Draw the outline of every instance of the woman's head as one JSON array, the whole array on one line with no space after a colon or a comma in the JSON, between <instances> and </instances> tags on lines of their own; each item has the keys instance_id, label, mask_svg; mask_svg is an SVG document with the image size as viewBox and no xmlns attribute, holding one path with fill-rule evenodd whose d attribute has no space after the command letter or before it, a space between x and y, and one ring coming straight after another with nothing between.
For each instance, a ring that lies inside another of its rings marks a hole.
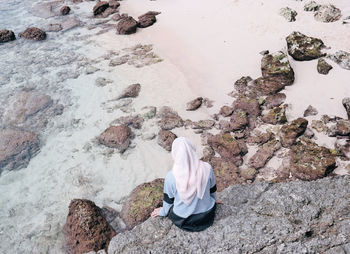
<instances>
[{"instance_id":1,"label":"woman's head","mask_svg":"<svg viewBox=\"0 0 350 254\"><path fill-rule=\"evenodd\" d=\"M193 145L187 138L183 137L178 137L173 141L171 154L173 159L176 164L182 164L187 161L189 161L189 156L190 158L198 160L195 147Z\"/></svg>"}]
</instances>

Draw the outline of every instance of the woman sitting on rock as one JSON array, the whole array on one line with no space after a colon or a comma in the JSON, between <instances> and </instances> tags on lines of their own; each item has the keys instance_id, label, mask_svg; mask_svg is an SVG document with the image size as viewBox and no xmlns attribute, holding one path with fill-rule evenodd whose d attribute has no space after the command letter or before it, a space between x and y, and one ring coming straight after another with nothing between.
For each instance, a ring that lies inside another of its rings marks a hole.
<instances>
[{"instance_id":1,"label":"woman sitting on rock","mask_svg":"<svg viewBox=\"0 0 350 254\"><path fill-rule=\"evenodd\" d=\"M215 217L216 201L216 183L214 174L211 166L207 163L199 160L194 147L189 140L183 137L176 138L172 145L172 155L174 162L173 169L166 174L164 185L164 195L163 206L154 210L151 215L152 217L163 216L167 216L178 227L187 231L201 231L212 225ZM217 203L221 203L219 200Z\"/></svg>"}]
</instances>

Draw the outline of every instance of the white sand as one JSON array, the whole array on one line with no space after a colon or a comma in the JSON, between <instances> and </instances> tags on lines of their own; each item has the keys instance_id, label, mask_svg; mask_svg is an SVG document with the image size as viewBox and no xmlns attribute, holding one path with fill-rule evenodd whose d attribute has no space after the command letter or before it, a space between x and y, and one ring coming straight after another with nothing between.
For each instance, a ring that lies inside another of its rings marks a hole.
<instances>
[{"instance_id":1,"label":"white sand","mask_svg":"<svg viewBox=\"0 0 350 254\"><path fill-rule=\"evenodd\" d=\"M329 24L314 21L312 13L303 11L304 2L290 0L286 1L228 0L215 1L203 0L126 0L121 2L121 11L136 17L150 10L161 11L156 24L129 36L119 36L112 31L90 38L91 43L73 42L79 54L95 59L111 50L116 51L139 44L153 44L155 53L162 58L163 62L141 68L125 64L117 67L108 67L108 61L92 64L102 70L57 84L59 89L50 95L64 103L66 97L72 97L72 105L66 107L63 115L52 119L45 137L46 143L39 154L32 159L28 167L18 171L6 172L0 178L0 252L25 253L61 253L62 231L70 200L74 198L89 198L100 206L107 205L119 210L122 199L138 184L164 176L171 166L171 156L156 144L156 140L143 141L136 130L136 136L132 143L134 147L121 156L117 152L96 144L95 139L115 118L126 114L117 109L109 113L106 106L113 107L113 102L106 102L118 96L123 89L133 83L140 83L142 87L139 97L133 100L132 106L136 113L144 106L171 106L185 119L197 120L207 119L223 105L230 105L234 99L226 94L232 91L234 80L247 75L256 78L260 76L260 51L268 49L272 52L286 48L285 37L293 31L298 31L321 39L334 50L350 51L349 39L350 35L349 25L342 25L340 21ZM318 74L316 68L317 61L297 62L289 58L297 77L295 83L284 91L291 106L288 111L288 120L300 117L309 104L319 110L318 118L323 114L347 117L340 100L346 96L350 96L350 71L342 69L332 62L334 69L326 76ZM207 97L214 100L214 107L209 109L202 107L195 112L185 111L186 102L199 96ZM291 24L278 15L279 8L288 6L298 11L297 21ZM83 16L87 21L94 2L84 2L74 9L74 14ZM69 37L78 32L82 34L91 33L83 28L78 28L60 36L52 35L50 40L65 40L67 49L70 45ZM188 136L200 150L200 137L191 130L175 129L175 134ZM350 14L350 7L347 0L331 1L346 14ZM114 82L104 87L98 87L93 83L97 77L109 78ZM158 128L152 121L145 124L144 132L157 134ZM334 139L319 137L317 142L331 147ZM77 123L72 124L73 119L82 119ZM25 21L16 27L25 27ZM10 83L4 90L15 84Z\"/></svg>"}]
</instances>

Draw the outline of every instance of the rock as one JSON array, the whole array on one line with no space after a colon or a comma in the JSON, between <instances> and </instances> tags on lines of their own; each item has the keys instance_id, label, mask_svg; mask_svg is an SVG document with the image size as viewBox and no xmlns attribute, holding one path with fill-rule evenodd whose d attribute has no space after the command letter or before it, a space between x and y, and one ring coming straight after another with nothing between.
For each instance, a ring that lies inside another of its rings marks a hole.
<instances>
[{"instance_id":1,"label":"rock","mask_svg":"<svg viewBox=\"0 0 350 254\"><path fill-rule=\"evenodd\" d=\"M269 54L269 50L264 50L260 52L259 53L259 54L264 56L265 55Z\"/></svg>"},{"instance_id":2,"label":"rock","mask_svg":"<svg viewBox=\"0 0 350 254\"><path fill-rule=\"evenodd\" d=\"M0 129L0 173L5 170L12 170L21 168L27 166L31 158L39 152L40 148L40 143L38 137L35 133L31 132L12 129Z\"/></svg>"},{"instance_id":3,"label":"rock","mask_svg":"<svg viewBox=\"0 0 350 254\"><path fill-rule=\"evenodd\" d=\"M335 144L335 148L337 152L337 156L338 154L342 156L343 156L347 159L350 160L350 140L338 139L337 139Z\"/></svg>"},{"instance_id":4,"label":"rock","mask_svg":"<svg viewBox=\"0 0 350 254\"><path fill-rule=\"evenodd\" d=\"M202 105L203 99L202 97L199 97L191 101L186 104L186 110L189 111L193 111L197 109Z\"/></svg>"},{"instance_id":5,"label":"rock","mask_svg":"<svg viewBox=\"0 0 350 254\"><path fill-rule=\"evenodd\" d=\"M93 8L93 12L94 16L100 15L101 14L109 7L109 3L105 1L100 1L102 2L98 2Z\"/></svg>"},{"instance_id":6,"label":"rock","mask_svg":"<svg viewBox=\"0 0 350 254\"><path fill-rule=\"evenodd\" d=\"M45 40L46 38L46 33L40 29L35 27L29 27L31 28L27 28L24 32L20 33L19 32L19 36L27 39L39 41L41 40Z\"/></svg>"},{"instance_id":7,"label":"rock","mask_svg":"<svg viewBox=\"0 0 350 254\"><path fill-rule=\"evenodd\" d=\"M233 112L233 108L228 106L224 106L222 107L221 108L219 113L223 116L226 117L231 115Z\"/></svg>"},{"instance_id":8,"label":"rock","mask_svg":"<svg viewBox=\"0 0 350 254\"><path fill-rule=\"evenodd\" d=\"M118 21L122 18L120 14L118 13L117 13L112 16L112 20L117 21Z\"/></svg>"},{"instance_id":9,"label":"rock","mask_svg":"<svg viewBox=\"0 0 350 254\"><path fill-rule=\"evenodd\" d=\"M66 252L72 254L85 253L91 251L97 251L103 249L107 250L110 241L116 234L112 227L107 222L102 212L101 208L95 205L95 203L89 200L83 199L73 199L69 206L69 211L63 231L65 235Z\"/></svg>"},{"instance_id":10,"label":"rock","mask_svg":"<svg viewBox=\"0 0 350 254\"><path fill-rule=\"evenodd\" d=\"M306 128L306 129L303 135L307 138L312 139L313 138L315 134L314 133L310 128Z\"/></svg>"},{"instance_id":11,"label":"rock","mask_svg":"<svg viewBox=\"0 0 350 254\"><path fill-rule=\"evenodd\" d=\"M161 12L150 11L138 17L138 27L143 28L149 27L149 26L153 25L156 21L156 15L159 15L160 13Z\"/></svg>"},{"instance_id":12,"label":"rock","mask_svg":"<svg viewBox=\"0 0 350 254\"><path fill-rule=\"evenodd\" d=\"M276 125L277 124L282 124L287 122L287 120L285 112L285 108L284 106L280 106L269 110L267 114L263 114L262 118L261 118L263 122L270 124Z\"/></svg>"},{"instance_id":13,"label":"rock","mask_svg":"<svg viewBox=\"0 0 350 254\"><path fill-rule=\"evenodd\" d=\"M208 98L203 98L203 103L202 103L205 107L209 108L213 107L213 103L214 101Z\"/></svg>"},{"instance_id":14,"label":"rock","mask_svg":"<svg viewBox=\"0 0 350 254\"><path fill-rule=\"evenodd\" d=\"M120 5L119 1L115 0L109 0L109 7L113 9L117 9Z\"/></svg>"},{"instance_id":15,"label":"rock","mask_svg":"<svg viewBox=\"0 0 350 254\"><path fill-rule=\"evenodd\" d=\"M129 34L136 33L136 28L137 30L138 23L136 20L129 16L130 17L123 18L120 20L117 26L117 30L119 34L125 34L125 35Z\"/></svg>"},{"instance_id":16,"label":"rock","mask_svg":"<svg viewBox=\"0 0 350 254\"><path fill-rule=\"evenodd\" d=\"M338 121L337 120L336 129L336 135L345 136L346 136L350 135L350 120L347 120L343 119Z\"/></svg>"},{"instance_id":17,"label":"rock","mask_svg":"<svg viewBox=\"0 0 350 254\"><path fill-rule=\"evenodd\" d=\"M68 15L70 11L71 10L69 6L62 6L60 10L61 15Z\"/></svg>"},{"instance_id":18,"label":"rock","mask_svg":"<svg viewBox=\"0 0 350 254\"><path fill-rule=\"evenodd\" d=\"M177 138L177 134L176 136L173 132L166 130L160 130L158 134L158 136L157 143L166 150L169 151L171 151L173 141Z\"/></svg>"},{"instance_id":19,"label":"rock","mask_svg":"<svg viewBox=\"0 0 350 254\"><path fill-rule=\"evenodd\" d=\"M133 84L129 86L122 92L122 93L118 98L118 99L127 98L131 97L134 98L138 96L141 89L141 85L139 84Z\"/></svg>"},{"instance_id":20,"label":"rock","mask_svg":"<svg viewBox=\"0 0 350 254\"><path fill-rule=\"evenodd\" d=\"M97 18L106 18L112 14L117 13L118 13L118 10L115 8L107 7L109 8L107 8L101 13L95 16ZM112 24L111 27L114 27Z\"/></svg>"},{"instance_id":21,"label":"rock","mask_svg":"<svg viewBox=\"0 0 350 254\"><path fill-rule=\"evenodd\" d=\"M129 147L130 141L131 132L130 128L125 125L121 125L119 126L112 126L108 128L100 135L98 139L100 143L108 147L112 148L116 148L122 153Z\"/></svg>"},{"instance_id":22,"label":"rock","mask_svg":"<svg viewBox=\"0 0 350 254\"><path fill-rule=\"evenodd\" d=\"M3 43L15 40L16 38L14 32L10 30L2 29L4 30L0 30L0 43Z\"/></svg>"},{"instance_id":23,"label":"rock","mask_svg":"<svg viewBox=\"0 0 350 254\"><path fill-rule=\"evenodd\" d=\"M46 26L45 31L48 32L57 32L62 30L63 29L61 24L50 24Z\"/></svg>"},{"instance_id":24,"label":"rock","mask_svg":"<svg viewBox=\"0 0 350 254\"><path fill-rule=\"evenodd\" d=\"M219 134L212 136L208 137L208 144L218 153L224 158L229 160L231 159L235 159L235 157L240 156L246 154L246 150L240 146L239 142L233 138L230 134L226 133L227 134Z\"/></svg>"},{"instance_id":25,"label":"rock","mask_svg":"<svg viewBox=\"0 0 350 254\"><path fill-rule=\"evenodd\" d=\"M204 146L203 153L203 158L200 159L207 162L211 162L209 161L215 156L215 152L211 147L207 146L205 148Z\"/></svg>"},{"instance_id":26,"label":"rock","mask_svg":"<svg viewBox=\"0 0 350 254\"><path fill-rule=\"evenodd\" d=\"M151 119L155 117L156 116L157 108L153 106L146 106L141 109L141 113L143 117L147 119Z\"/></svg>"},{"instance_id":27,"label":"rock","mask_svg":"<svg viewBox=\"0 0 350 254\"><path fill-rule=\"evenodd\" d=\"M304 11L317 11L319 8L321 6L314 1L310 1L308 2L304 5Z\"/></svg>"},{"instance_id":28,"label":"rock","mask_svg":"<svg viewBox=\"0 0 350 254\"><path fill-rule=\"evenodd\" d=\"M316 59L321 57L325 55L325 54L320 51L325 47L323 41L319 39L311 37L309 37L299 32L293 32L286 38L288 49L288 53L296 60L303 61Z\"/></svg>"},{"instance_id":29,"label":"rock","mask_svg":"<svg viewBox=\"0 0 350 254\"><path fill-rule=\"evenodd\" d=\"M180 116L178 116L178 114L170 108L168 107L162 107L159 112L158 115L158 117L162 118L160 120L158 123L160 127L164 130L170 130L177 127L181 127L184 126L184 122Z\"/></svg>"},{"instance_id":30,"label":"rock","mask_svg":"<svg viewBox=\"0 0 350 254\"><path fill-rule=\"evenodd\" d=\"M311 127L317 131L318 132L326 132L328 131L328 127L322 122L324 121L316 120L312 120Z\"/></svg>"},{"instance_id":31,"label":"rock","mask_svg":"<svg viewBox=\"0 0 350 254\"><path fill-rule=\"evenodd\" d=\"M335 7L334 5L329 4L327 5L321 5L315 13L314 16L315 20L322 22L326 22L326 23L330 22L334 22L340 19L341 15L341 10Z\"/></svg>"},{"instance_id":32,"label":"rock","mask_svg":"<svg viewBox=\"0 0 350 254\"><path fill-rule=\"evenodd\" d=\"M201 120L197 122L192 122L192 129L199 129L206 130L210 129L215 125L215 121L213 120Z\"/></svg>"},{"instance_id":33,"label":"rock","mask_svg":"<svg viewBox=\"0 0 350 254\"><path fill-rule=\"evenodd\" d=\"M234 87L235 88L237 92L241 93L245 93L249 88L249 84L252 80L253 81L251 77L249 76L244 76L242 77L236 81L235 80Z\"/></svg>"},{"instance_id":34,"label":"rock","mask_svg":"<svg viewBox=\"0 0 350 254\"><path fill-rule=\"evenodd\" d=\"M256 131L259 132L254 136L249 136L246 140L247 143L251 145L261 145L267 142L271 139L274 138L274 134L273 133L268 131L264 133L261 133L260 131Z\"/></svg>"},{"instance_id":35,"label":"rock","mask_svg":"<svg viewBox=\"0 0 350 254\"><path fill-rule=\"evenodd\" d=\"M241 177L245 179L246 180L254 180L257 173L257 170L254 168L242 168L244 169L240 169L240 173Z\"/></svg>"},{"instance_id":36,"label":"rock","mask_svg":"<svg viewBox=\"0 0 350 254\"><path fill-rule=\"evenodd\" d=\"M131 193L127 199L123 206L120 214L128 229L130 229L149 218L152 211L156 208L162 206L163 195L163 191L164 179L158 178L151 182L141 184L136 187Z\"/></svg>"},{"instance_id":37,"label":"rock","mask_svg":"<svg viewBox=\"0 0 350 254\"><path fill-rule=\"evenodd\" d=\"M286 124L281 127L279 135L280 139L280 141L283 147L290 147L295 142L298 137L304 133L307 127L308 123L307 119L301 118L297 118L299 119L293 120L290 124Z\"/></svg>"},{"instance_id":38,"label":"rock","mask_svg":"<svg viewBox=\"0 0 350 254\"><path fill-rule=\"evenodd\" d=\"M235 100L232 105L234 110L241 110L246 112L251 116L255 117L260 115L261 111L260 110L260 106L258 100L254 98L250 98L245 96L241 96Z\"/></svg>"},{"instance_id":39,"label":"rock","mask_svg":"<svg viewBox=\"0 0 350 254\"><path fill-rule=\"evenodd\" d=\"M109 66L113 67L116 66L124 64L128 62L129 58L129 56L122 56L111 60L109 64Z\"/></svg>"},{"instance_id":40,"label":"rock","mask_svg":"<svg viewBox=\"0 0 350 254\"><path fill-rule=\"evenodd\" d=\"M317 70L320 74L322 74L327 75L329 72L333 67L329 64L322 58L320 59L318 59Z\"/></svg>"},{"instance_id":41,"label":"rock","mask_svg":"<svg viewBox=\"0 0 350 254\"><path fill-rule=\"evenodd\" d=\"M232 115L230 119L230 124L229 129L232 131L240 130L245 128L248 124L247 112L240 110L236 110Z\"/></svg>"},{"instance_id":42,"label":"rock","mask_svg":"<svg viewBox=\"0 0 350 254\"><path fill-rule=\"evenodd\" d=\"M293 177L303 180L315 180L319 178L327 176L336 167L336 163L335 158L332 154L329 149L318 145L309 140L305 139L300 139L296 144L291 147L290 154L290 171Z\"/></svg>"},{"instance_id":43,"label":"rock","mask_svg":"<svg viewBox=\"0 0 350 254\"><path fill-rule=\"evenodd\" d=\"M287 96L283 93L276 93L278 94L271 95L266 98L265 101L264 105L269 109L280 106L285 101L286 97Z\"/></svg>"},{"instance_id":44,"label":"rock","mask_svg":"<svg viewBox=\"0 0 350 254\"><path fill-rule=\"evenodd\" d=\"M164 253L257 253L261 254L274 253L308 253L345 254L350 249L348 236L350 220L348 215L350 179L348 175L347 176L330 177L310 182L296 181L285 183L274 183L258 182L248 185L234 185L217 194L218 198L223 201L225 205L218 205L214 224L205 231L194 233L187 232L178 228L167 218L150 218L139 226L130 231L126 231L115 236L110 243L108 250L108 254L145 253L159 254Z\"/></svg>"},{"instance_id":45,"label":"rock","mask_svg":"<svg viewBox=\"0 0 350 254\"><path fill-rule=\"evenodd\" d=\"M296 21L295 17L297 16L297 12L294 10L288 7L284 7L286 8L281 8L279 14L283 17L289 22L291 22Z\"/></svg>"},{"instance_id":46,"label":"rock","mask_svg":"<svg viewBox=\"0 0 350 254\"><path fill-rule=\"evenodd\" d=\"M220 192L231 185L238 184L242 183L243 181L240 177L238 168L232 161L221 158L215 157L210 160L210 163L213 168L214 174L216 179L217 191Z\"/></svg>"},{"instance_id":47,"label":"rock","mask_svg":"<svg viewBox=\"0 0 350 254\"><path fill-rule=\"evenodd\" d=\"M317 115L318 113L317 109L310 105L309 105L307 109L305 110L303 115L304 117Z\"/></svg>"},{"instance_id":48,"label":"rock","mask_svg":"<svg viewBox=\"0 0 350 254\"><path fill-rule=\"evenodd\" d=\"M96 77L95 84L95 85L99 87L103 87L111 83L113 83L113 81L109 79L103 78L105 77L98 77L97 79Z\"/></svg>"},{"instance_id":49,"label":"rock","mask_svg":"<svg viewBox=\"0 0 350 254\"><path fill-rule=\"evenodd\" d=\"M339 66L345 69L350 70L350 53L341 50L339 51L338 51L334 54L330 55L330 59L337 63Z\"/></svg>"},{"instance_id":50,"label":"rock","mask_svg":"<svg viewBox=\"0 0 350 254\"><path fill-rule=\"evenodd\" d=\"M133 116L129 115L130 116L123 116L116 119L109 124L112 125L124 125L131 126L136 129L141 129L143 124L144 120L140 115Z\"/></svg>"},{"instance_id":51,"label":"rock","mask_svg":"<svg viewBox=\"0 0 350 254\"><path fill-rule=\"evenodd\" d=\"M349 120L350 118L350 97L347 97L343 99L342 102L343 105L346 110L348 117Z\"/></svg>"},{"instance_id":52,"label":"rock","mask_svg":"<svg viewBox=\"0 0 350 254\"><path fill-rule=\"evenodd\" d=\"M255 154L250 158L249 162L249 166L253 168L258 169L264 167L267 162L272 158L275 152L279 149L280 149L281 145L277 140L274 139L270 141L261 146Z\"/></svg>"},{"instance_id":53,"label":"rock","mask_svg":"<svg viewBox=\"0 0 350 254\"><path fill-rule=\"evenodd\" d=\"M62 31L67 31L76 27L80 26L82 24L80 20L75 17L73 18L68 18L64 20L61 24L62 26Z\"/></svg>"}]
</instances>

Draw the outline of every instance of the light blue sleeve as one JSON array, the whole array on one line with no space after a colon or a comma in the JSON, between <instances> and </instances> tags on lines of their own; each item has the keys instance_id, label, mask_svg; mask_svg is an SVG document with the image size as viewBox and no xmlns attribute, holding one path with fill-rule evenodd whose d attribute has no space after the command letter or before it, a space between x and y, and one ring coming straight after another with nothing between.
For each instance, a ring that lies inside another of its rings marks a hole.
<instances>
[{"instance_id":1,"label":"light blue sleeve","mask_svg":"<svg viewBox=\"0 0 350 254\"><path fill-rule=\"evenodd\" d=\"M216 201L216 181L214 173L212 168L211 167L210 174L210 193L211 197L213 197Z\"/></svg>"},{"instance_id":2,"label":"light blue sleeve","mask_svg":"<svg viewBox=\"0 0 350 254\"><path fill-rule=\"evenodd\" d=\"M159 216L161 216L163 217L168 215L170 209L173 205L175 195L175 191L176 185L174 181L174 176L173 178L171 172L168 172L168 173L165 178L164 185L164 189L163 206L161 210L159 212Z\"/></svg>"}]
</instances>

